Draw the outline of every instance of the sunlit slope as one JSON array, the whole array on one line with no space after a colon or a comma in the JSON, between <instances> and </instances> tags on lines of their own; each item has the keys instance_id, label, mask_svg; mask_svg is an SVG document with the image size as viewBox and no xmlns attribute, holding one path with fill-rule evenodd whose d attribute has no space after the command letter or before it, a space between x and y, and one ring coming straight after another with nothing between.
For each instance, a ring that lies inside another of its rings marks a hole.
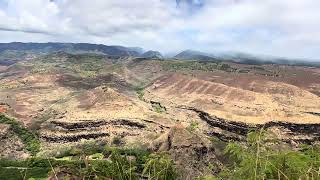
<instances>
[{"instance_id":1,"label":"sunlit slope","mask_svg":"<svg viewBox=\"0 0 320 180\"><path fill-rule=\"evenodd\" d=\"M252 81L249 87L242 88L204 80L194 77L178 74L170 74L159 78L146 90L148 98L176 106L183 105L197 108L216 116L229 120L246 122L251 123L262 123L270 121L285 121L299 123L320 123L320 117L316 113L320 111L320 97L308 91L293 85L281 82L265 81Z\"/></svg>"}]
</instances>

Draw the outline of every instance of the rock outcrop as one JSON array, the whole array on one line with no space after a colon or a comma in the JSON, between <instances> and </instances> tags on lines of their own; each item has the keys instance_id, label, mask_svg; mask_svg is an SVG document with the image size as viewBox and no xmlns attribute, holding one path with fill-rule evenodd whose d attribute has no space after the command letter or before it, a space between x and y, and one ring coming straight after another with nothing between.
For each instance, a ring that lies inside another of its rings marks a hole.
<instances>
[{"instance_id":1,"label":"rock outcrop","mask_svg":"<svg viewBox=\"0 0 320 180\"><path fill-rule=\"evenodd\" d=\"M151 145L150 149L154 151L161 152L168 152L176 164L178 170L182 175L181 179L193 179L198 176L203 175L208 175L218 173L221 169L221 164L214 154L214 148L210 144L210 142L206 139L201 137L194 133L187 130L182 125L178 125L168 130L170 131L160 137Z\"/></svg>"},{"instance_id":2,"label":"rock outcrop","mask_svg":"<svg viewBox=\"0 0 320 180\"><path fill-rule=\"evenodd\" d=\"M193 108L188 108L184 107L187 109L198 113L199 118L207 123L213 130L207 134L210 136L214 136L218 137L222 140L228 141L229 140L233 140L238 141L245 140L246 135L251 131L263 128L271 131L275 133L275 134L281 141L290 143L294 142L297 143L301 143L312 144L313 142L320 141L320 124L300 124L287 122L275 121L271 121L266 123L260 124L248 124L240 122L232 121L223 119L209 114L203 111Z\"/></svg>"}]
</instances>

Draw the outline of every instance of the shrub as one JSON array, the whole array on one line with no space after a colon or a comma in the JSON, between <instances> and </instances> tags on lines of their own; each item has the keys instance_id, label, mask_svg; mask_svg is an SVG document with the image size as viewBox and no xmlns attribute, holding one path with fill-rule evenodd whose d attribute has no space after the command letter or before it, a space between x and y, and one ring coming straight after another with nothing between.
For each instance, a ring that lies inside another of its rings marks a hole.
<instances>
[{"instance_id":1,"label":"shrub","mask_svg":"<svg viewBox=\"0 0 320 180\"><path fill-rule=\"evenodd\" d=\"M153 180L173 180L177 178L177 175L176 170L175 170L173 161L170 159L168 155L164 154L151 154L148 158L145 165L144 166L143 175L148 177L148 179Z\"/></svg>"},{"instance_id":2,"label":"shrub","mask_svg":"<svg viewBox=\"0 0 320 180\"><path fill-rule=\"evenodd\" d=\"M143 100L144 92L144 88L142 86L138 86L134 88L136 92L139 99L143 101L144 99Z\"/></svg>"},{"instance_id":3,"label":"shrub","mask_svg":"<svg viewBox=\"0 0 320 180\"><path fill-rule=\"evenodd\" d=\"M191 132L196 130L198 128L199 124L198 122L195 121L191 122L191 123L187 128L187 130L191 131Z\"/></svg>"},{"instance_id":4,"label":"shrub","mask_svg":"<svg viewBox=\"0 0 320 180\"><path fill-rule=\"evenodd\" d=\"M120 136L115 136L112 140L112 144L119 146L123 144L123 142Z\"/></svg>"},{"instance_id":5,"label":"shrub","mask_svg":"<svg viewBox=\"0 0 320 180\"><path fill-rule=\"evenodd\" d=\"M165 108L160 105L162 104L157 103L153 103L152 106L155 112L160 113L162 113L166 111L166 109Z\"/></svg>"}]
</instances>

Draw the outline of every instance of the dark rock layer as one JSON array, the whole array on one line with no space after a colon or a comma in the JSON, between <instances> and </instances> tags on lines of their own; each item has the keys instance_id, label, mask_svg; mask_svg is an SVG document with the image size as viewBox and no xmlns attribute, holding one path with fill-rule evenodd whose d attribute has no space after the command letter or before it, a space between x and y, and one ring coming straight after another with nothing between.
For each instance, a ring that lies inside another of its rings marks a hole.
<instances>
[{"instance_id":1,"label":"dark rock layer","mask_svg":"<svg viewBox=\"0 0 320 180\"><path fill-rule=\"evenodd\" d=\"M258 124L256 125L252 124L248 124L240 122L231 121L216 117L209 114L203 111L190 107L182 107L183 109L187 109L193 111L197 113L201 120L205 121L210 127L214 128L218 128L222 131L214 131L208 132L208 136L215 136L225 141L229 140L233 140L237 141L241 140L245 140L245 136L251 131L258 130L262 128L267 129L273 128L284 129L286 133L286 138L280 139L286 142L290 142L294 141L294 142L310 144L316 141L320 141L320 124L301 124L286 122L274 121L268 122L264 124Z\"/></svg>"}]
</instances>

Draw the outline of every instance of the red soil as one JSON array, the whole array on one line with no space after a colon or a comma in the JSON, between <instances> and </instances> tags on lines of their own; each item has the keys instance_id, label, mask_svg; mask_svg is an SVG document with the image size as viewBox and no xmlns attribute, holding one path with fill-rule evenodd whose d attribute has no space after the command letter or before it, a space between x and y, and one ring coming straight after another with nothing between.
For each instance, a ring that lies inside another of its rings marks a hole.
<instances>
[{"instance_id":1,"label":"red soil","mask_svg":"<svg viewBox=\"0 0 320 180\"><path fill-rule=\"evenodd\" d=\"M5 113L7 111L6 108L0 106L0 113Z\"/></svg>"}]
</instances>

